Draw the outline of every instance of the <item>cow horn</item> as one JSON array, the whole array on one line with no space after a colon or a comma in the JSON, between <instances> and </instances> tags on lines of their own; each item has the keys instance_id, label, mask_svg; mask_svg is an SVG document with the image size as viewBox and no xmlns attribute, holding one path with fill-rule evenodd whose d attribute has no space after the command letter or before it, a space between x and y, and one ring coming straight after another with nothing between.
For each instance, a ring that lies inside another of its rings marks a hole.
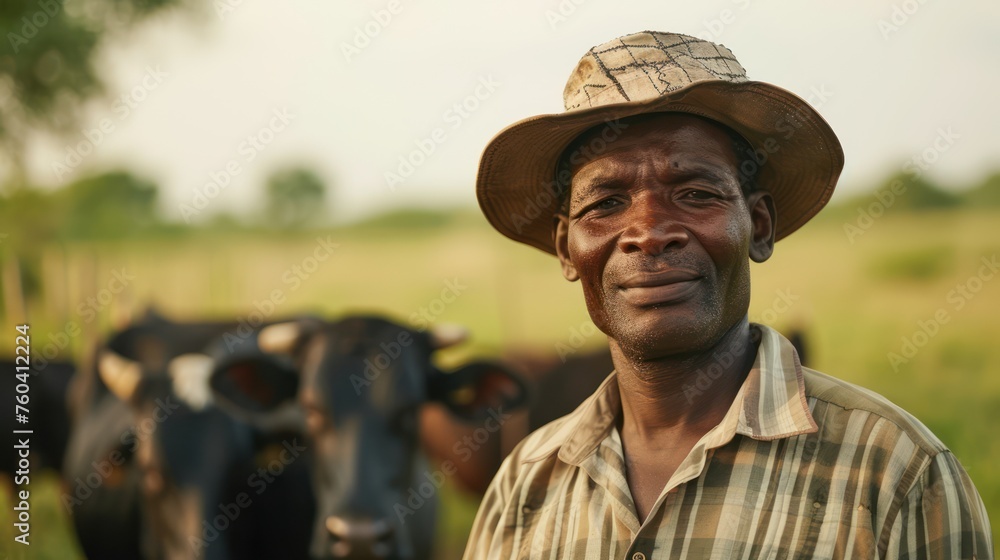
<instances>
[{"instance_id":1,"label":"cow horn","mask_svg":"<svg viewBox=\"0 0 1000 560\"><path fill-rule=\"evenodd\" d=\"M302 333L301 325L297 322L293 321L291 322L279 323L265 327L259 332L257 341L260 349L265 352L279 354L287 354L292 352Z\"/></svg>"},{"instance_id":2,"label":"cow horn","mask_svg":"<svg viewBox=\"0 0 1000 560\"><path fill-rule=\"evenodd\" d=\"M191 353L182 355L172 359L168 365L168 371L172 380L174 393L194 410L201 410L211 402L211 392L208 380L213 370L215 362L212 358L204 354Z\"/></svg>"},{"instance_id":3,"label":"cow horn","mask_svg":"<svg viewBox=\"0 0 1000 560\"><path fill-rule=\"evenodd\" d=\"M430 332L431 344L434 349L441 349L456 345L466 340L469 335L469 330L460 325L454 324L441 324L433 327Z\"/></svg>"},{"instance_id":4,"label":"cow horn","mask_svg":"<svg viewBox=\"0 0 1000 560\"><path fill-rule=\"evenodd\" d=\"M99 358L98 367L100 378L113 394L123 401L129 401L135 393L141 379L141 365L137 362L126 358L112 351L107 350L102 352Z\"/></svg>"}]
</instances>

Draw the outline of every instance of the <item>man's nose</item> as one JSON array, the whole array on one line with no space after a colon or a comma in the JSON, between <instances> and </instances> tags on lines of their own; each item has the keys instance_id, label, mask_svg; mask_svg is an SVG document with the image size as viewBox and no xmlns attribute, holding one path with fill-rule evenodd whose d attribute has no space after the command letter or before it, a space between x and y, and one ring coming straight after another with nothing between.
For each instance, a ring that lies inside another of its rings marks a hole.
<instances>
[{"instance_id":1,"label":"man's nose","mask_svg":"<svg viewBox=\"0 0 1000 560\"><path fill-rule=\"evenodd\" d=\"M689 239L689 233L677 220L676 209L671 207L670 202L662 199L663 195L645 194L633 198L625 217L627 224L618 241L620 250L627 253L640 251L650 255L658 255L672 248L683 247Z\"/></svg>"}]
</instances>

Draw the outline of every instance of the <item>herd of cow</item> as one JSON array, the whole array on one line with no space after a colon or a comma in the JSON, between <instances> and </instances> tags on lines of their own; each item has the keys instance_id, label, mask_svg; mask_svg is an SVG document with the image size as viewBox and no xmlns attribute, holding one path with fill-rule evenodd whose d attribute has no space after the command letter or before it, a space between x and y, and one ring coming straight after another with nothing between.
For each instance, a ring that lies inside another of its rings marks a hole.
<instances>
[{"instance_id":1,"label":"herd of cow","mask_svg":"<svg viewBox=\"0 0 1000 560\"><path fill-rule=\"evenodd\" d=\"M350 316L334 321L303 317L253 328L225 322L178 323L151 313L112 335L77 366L50 362L32 378L32 468L60 468L63 481L62 502L71 517L80 546L89 559L347 558L430 558L438 488L446 478L472 492L483 492L510 445L501 445L500 428L516 437L575 408L613 368L608 353L572 357L567 361L471 362L449 372L434 366L434 352L463 341L463 329L442 327L419 331L374 316ZM520 427L502 426L515 408L524 407L529 420ZM1 467L9 480L16 459L11 455ZM4 439L21 426L0 426ZM1 387L12 401L13 384ZM0 442L9 451L15 442Z\"/></svg>"}]
</instances>

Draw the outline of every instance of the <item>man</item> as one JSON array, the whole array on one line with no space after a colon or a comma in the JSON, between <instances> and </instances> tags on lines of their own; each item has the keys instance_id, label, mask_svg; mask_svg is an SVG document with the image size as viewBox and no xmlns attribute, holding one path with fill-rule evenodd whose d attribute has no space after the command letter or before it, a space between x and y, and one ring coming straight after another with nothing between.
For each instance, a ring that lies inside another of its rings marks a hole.
<instances>
[{"instance_id":1,"label":"man","mask_svg":"<svg viewBox=\"0 0 1000 560\"><path fill-rule=\"evenodd\" d=\"M973 483L948 449L919 421L876 394L801 366L792 345L773 329L749 323L750 263L768 260L775 241L792 233L820 210L829 199L843 165L842 149L832 130L807 103L777 86L748 80L742 67L726 47L683 35L644 31L592 48L578 64L564 91L567 113L530 118L505 129L485 148L476 190L487 219L504 235L557 255L566 279L581 282L591 319L608 337L616 370L579 409L529 435L505 461L480 507L464 558L653 559L756 558L993 558L989 521Z\"/></svg>"}]
</instances>

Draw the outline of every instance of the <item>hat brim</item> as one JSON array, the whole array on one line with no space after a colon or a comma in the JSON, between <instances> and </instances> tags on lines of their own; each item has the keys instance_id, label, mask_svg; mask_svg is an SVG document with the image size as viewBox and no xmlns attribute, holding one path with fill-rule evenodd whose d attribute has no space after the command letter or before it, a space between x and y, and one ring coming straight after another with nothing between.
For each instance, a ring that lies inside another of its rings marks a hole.
<instances>
[{"instance_id":1,"label":"hat brim","mask_svg":"<svg viewBox=\"0 0 1000 560\"><path fill-rule=\"evenodd\" d=\"M780 239L795 231L821 210L830 199L844 164L843 150L835 134L823 118L805 101L791 92L764 82L736 83L712 80L698 82L655 99L606 105L525 119L505 128L490 141L481 157L477 185L477 197L488 222L507 237L554 254L552 218L560 206L553 189L559 157L572 140L595 125L643 113L680 112L702 116L727 126L743 136L755 150L758 164L757 185L773 195L777 215L776 238Z\"/></svg>"}]
</instances>

